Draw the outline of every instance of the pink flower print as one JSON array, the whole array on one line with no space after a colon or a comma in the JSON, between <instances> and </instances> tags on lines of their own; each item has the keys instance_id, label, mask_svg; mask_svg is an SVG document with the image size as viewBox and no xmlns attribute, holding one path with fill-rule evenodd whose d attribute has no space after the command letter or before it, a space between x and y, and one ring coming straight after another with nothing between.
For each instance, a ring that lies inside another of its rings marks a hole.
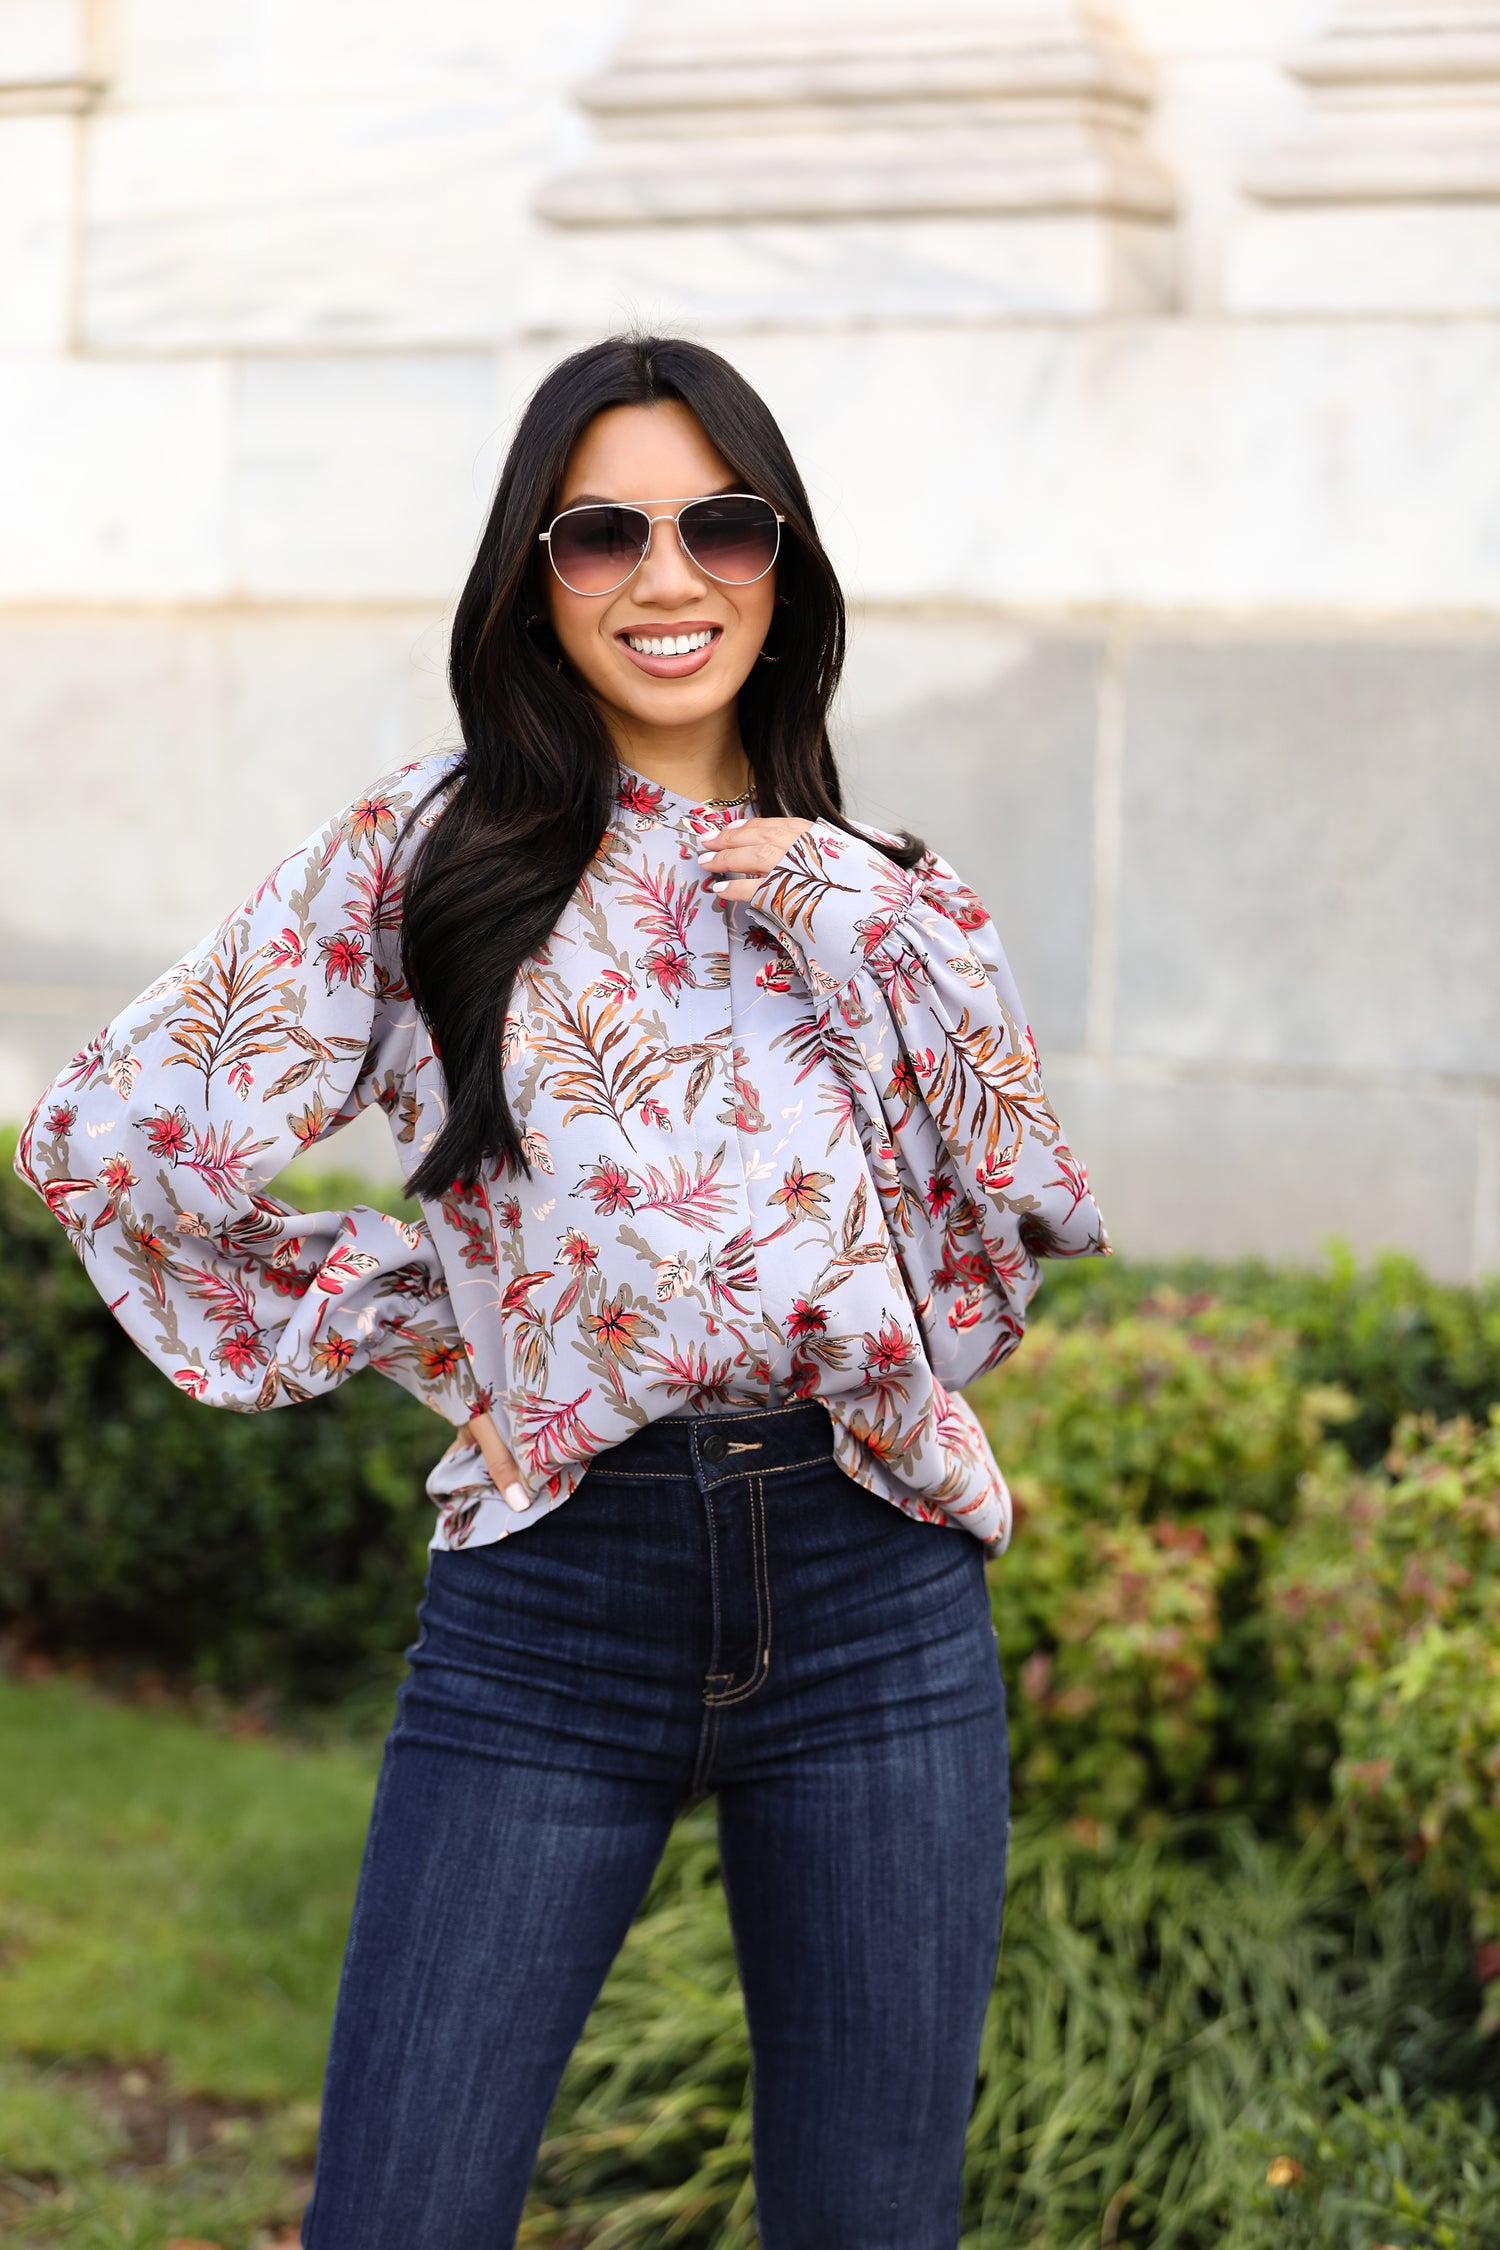
<instances>
[{"instance_id":1,"label":"pink flower print","mask_svg":"<svg viewBox=\"0 0 1500 2250\"><path fill-rule=\"evenodd\" d=\"M929 1175L925 1197L929 1213L938 1218L949 1209L958 1193L957 1184L951 1175L935 1171Z\"/></svg>"},{"instance_id":2,"label":"pink flower print","mask_svg":"<svg viewBox=\"0 0 1500 2250\"><path fill-rule=\"evenodd\" d=\"M558 1247L558 1256L575 1271L597 1268L599 1254L597 1246L581 1231L570 1227L564 1233Z\"/></svg>"},{"instance_id":3,"label":"pink flower print","mask_svg":"<svg viewBox=\"0 0 1500 2250\"><path fill-rule=\"evenodd\" d=\"M913 1352L912 1340L901 1329L894 1315L887 1317L877 1334L866 1333L863 1339L864 1364L873 1376L887 1376L898 1372L911 1364Z\"/></svg>"},{"instance_id":4,"label":"pink flower print","mask_svg":"<svg viewBox=\"0 0 1500 2250\"><path fill-rule=\"evenodd\" d=\"M157 1115L145 1119L141 1129L146 1135L146 1146L153 1156L163 1156L167 1163L177 1163L191 1141L191 1130L187 1121L187 1109L168 1109L157 1106Z\"/></svg>"},{"instance_id":5,"label":"pink flower print","mask_svg":"<svg viewBox=\"0 0 1500 2250\"><path fill-rule=\"evenodd\" d=\"M825 1334L829 1324L829 1311L824 1305L811 1302L804 1297L796 1297L787 1324L788 1334L795 1341Z\"/></svg>"},{"instance_id":6,"label":"pink flower print","mask_svg":"<svg viewBox=\"0 0 1500 2250\"><path fill-rule=\"evenodd\" d=\"M685 948L671 942L663 942L651 948L644 957L641 966L646 977L657 986L665 998L675 1000L682 989L696 984L690 957Z\"/></svg>"},{"instance_id":7,"label":"pink flower print","mask_svg":"<svg viewBox=\"0 0 1500 2250\"><path fill-rule=\"evenodd\" d=\"M295 968L302 964L304 957L303 943L297 932L285 925L277 938L269 942L266 948L267 959L276 967Z\"/></svg>"},{"instance_id":8,"label":"pink flower print","mask_svg":"<svg viewBox=\"0 0 1500 2250\"><path fill-rule=\"evenodd\" d=\"M246 1099L254 1086L254 1071L248 1059L240 1058L233 1063L228 1074L228 1081L231 1088L241 1100Z\"/></svg>"},{"instance_id":9,"label":"pink flower print","mask_svg":"<svg viewBox=\"0 0 1500 2250\"><path fill-rule=\"evenodd\" d=\"M513 1196L501 1197L494 1207L494 1215L496 1226L512 1233L519 1228L521 1221L519 1200Z\"/></svg>"},{"instance_id":10,"label":"pink flower print","mask_svg":"<svg viewBox=\"0 0 1500 2250\"><path fill-rule=\"evenodd\" d=\"M634 1186L628 1170L610 1159L600 1158L575 1192L592 1196L600 1217L612 1216L621 1211L634 1216Z\"/></svg>"},{"instance_id":11,"label":"pink flower print","mask_svg":"<svg viewBox=\"0 0 1500 2250\"><path fill-rule=\"evenodd\" d=\"M138 1183L138 1177L133 1171L127 1158L121 1153L106 1159L98 1175L98 1184L106 1188L113 1197L118 1197Z\"/></svg>"},{"instance_id":12,"label":"pink flower print","mask_svg":"<svg viewBox=\"0 0 1500 2250\"><path fill-rule=\"evenodd\" d=\"M632 775L621 772L617 792L618 802L636 817L637 825L649 827L661 824L664 818L662 809L664 792L660 785L652 784Z\"/></svg>"},{"instance_id":13,"label":"pink flower print","mask_svg":"<svg viewBox=\"0 0 1500 2250\"><path fill-rule=\"evenodd\" d=\"M366 961L365 940L358 934L342 931L332 937L319 939L319 950L322 956L327 989L331 991L336 980L359 987L362 983Z\"/></svg>"},{"instance_id":14,"label":"pink flower print","mask_svg":"<svg viewBox=\"0 0 1500 2250\"><path fill-rule=\"evenodd\" d=\"M266 1364L268 1355L257 1333L245 1327L239 1327L221 1341L214 1354L236 1377L242 1379L256 1368Z\"/></svg>"},{"instance_id":15,"label":"pink flower print","mask_svg":"<svg viewBox=\"0 0 1500 2250\"><path fill-rule=\"evenodd\" d=\"M884 914L859 919L855 925L855 933L859 940L864 957L868 959L883 946L896 927L897 919L894 915Z\"/></svg>"},{"instance_id":16,"label":"pink flower print","mask_svg":"<svg viewBox=\"0 0 1500 2250\"><path fill-rule=\"evenodd\" d=\"M60 1103L53 1106L48 1112L44 1122L45 1129L50 1135L67 1134L76 1122L77 1110L75 1105Z\"/></svg>"},{"instance_id":17,"label":"pink flower print","mask_svg":"<svg viewBox=\"0 0 1500 2250\"><path fill-rule=\"evenodd\" d=\"M198 1401L202 1400L208 1388L208 1378L206 1372L196 1367L185 1367L173 1371L172 1378L176 1385L189 1397Z\"/></svg>"}]
</instances>

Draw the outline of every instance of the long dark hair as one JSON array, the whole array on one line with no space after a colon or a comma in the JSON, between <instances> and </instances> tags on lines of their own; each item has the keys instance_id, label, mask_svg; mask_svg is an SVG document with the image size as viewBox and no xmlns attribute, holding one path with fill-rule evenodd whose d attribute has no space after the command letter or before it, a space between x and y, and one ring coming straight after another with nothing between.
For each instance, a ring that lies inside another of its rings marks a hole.
<instances>
[{"instance_id":1,"label":"long dark hair","mask_svg":"<svg viewBox=\"0 0 1500 2250\"><path fill-rule=\"evenodd\" d=\"M773 639L775 662L754 665L737 699L740 728L761 813L825 820L848 829L826 718L845 652L845 608L838 581L815 530L806 491L781 431L761 397L723 357L689 340L632 334L607 339L563 359L540 383L519 422L455 617L449 679L465 746L452 793L422 844L407 882L401 932L402 971L440 1054L449 1093L446 1119L407 1186L414 1195L438 1196L456 1180L472 1184L492 1161L529 1172L502 1076L501 1032L517 972L554 930L606 830L614 808L617 761L602 714L560 654L546 615L545 556L538 538L554 511L571 449L597 414L616 406L681 401L746 489L760 493L784 516ZM884 848L902 866L913 866L923 847L908 836Z\"/></svg>"}]
</instances>

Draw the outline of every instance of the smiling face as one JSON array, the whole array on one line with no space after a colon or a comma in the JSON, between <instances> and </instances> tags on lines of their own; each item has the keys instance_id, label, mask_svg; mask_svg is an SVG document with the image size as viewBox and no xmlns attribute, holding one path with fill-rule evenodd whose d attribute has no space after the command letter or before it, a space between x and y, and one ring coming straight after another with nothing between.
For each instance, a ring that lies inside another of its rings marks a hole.
<instances>
[{"instance_id":1,"label":"smiling face","mask_svg":"<svg viewBox=\"0 0 1500 2250\"><path fill-rule=\"evenodd\" d=\"M747 585L722 584L696 565L678 542L674 521L654 522L649 552L630 578L613 593L596 597L576 594L547 569L549 614L563 651L601 707L627 754L642 738L722 726L736 734L734 703L767 635L775 598L776 569ZM556 505L557 512L587 499L629 502L660 518L684 500L744 488L686 406L672 402L611 408L595 418L572 449ZM685 635L693 645L683 654L652 654L647 643Z\"/></svg>"}]
</instances>

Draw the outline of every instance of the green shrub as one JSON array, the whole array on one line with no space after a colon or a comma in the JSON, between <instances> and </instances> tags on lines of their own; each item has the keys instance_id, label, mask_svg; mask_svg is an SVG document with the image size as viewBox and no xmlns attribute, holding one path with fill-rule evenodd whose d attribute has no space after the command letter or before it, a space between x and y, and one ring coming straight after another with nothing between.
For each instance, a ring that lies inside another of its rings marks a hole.
<instances>
[{"instance_id":1,"label":"green shrub","mask_svg":"<svg viewBox=\"0 0 1500 2250\"><path fill-rule=\"evenodd\" d=\"M1341 1387L1354 1402L1354 1413L1339 1435L1353 1459L1368 1467L1378 1463L1403 1415L1429 1412L1444 1421L1464 1412L1483 1422L1490 1404L1500 1400L1500 1276L1472 1288L1435 1281L1407 1257L1389 1252L1362 1269L1344 1244L1333 1243L1324 1269L1273 1267L1257 1260L1218 1265L1199 1260L1159 1263L1090 1260L1049 1267L1039 1305L1058 1325L1105 1325L1129 1313L1184 1304L1190 1312L1216 1302L1258 1312L1295 1339L1296 1371L1305 1384Z\"/></svg>"},{"instance_id":2,"label":"green shrub","mask_svg":"<svg viewBox=\"0 0 1500 2250\"><path fill-rule=\"evenodd\" d=\"M1330 1463L1308 1484L1301 1516L1269 1579L1269 1610L1283 1692L1302 1701L1316 1697L1338 1747L1332 1782L1349 1846L1372 1883L1398 1851L1420 1865L1427 1883L1468 1900L1480 1957L1492 1980L1489 2020L1500 2029L1500 1638L1500 1416L1498 1407L1482 1429L1464 1417L1438 1427L1428 1417L1402 1423L1383 1474L1355 1475Z\"/></svg>"},{"instance_id":3,"label":"green shrub","mask_svg":"<svg viewBox=\"0 0 1500 2250\"><path fill-rule=\"evenodd\" d=\"M259 1687L294 1696L337 1693L367 1674L391 1671L412 1633L432 1515L422 1484L445 1439L437 1418L383 1378L361 1374L329 1399L254 1417L205 1408L185 1399L121 1332L44 1206L15 1178L6 1159L0 1173L0 1614L30 1619L52 1639L94 1648L121 1645L243 1693Z\"/></svg>"},{"instance_id":4,"label":"green shrub","mask_svg":"<svg viewBox=\"0 0 1500 2250\"><path fill-rule=\"evenodd\" d=\"M1493 2250L1500 2241L1500 2113L1488 2096L1468 2105L1451 2094L1409 2102L1396 2069L1381 2069L1378 2090L1364 2095L1335 2091L1337 2047L1314 2017L1306 2047L1277 2084L1267 2122L1241 2133L1241 2147L1264 2161L1264 2171L1252 2178L1245 2207L1225 2241L1224 2250L1383 2250Z\"/></svg>"},{"instance_id":5,"label":"green shrub","mask_svg":"<svg viewBox=\"0 0 1500 2250\"><path fill-rule=\"evenodd\" d=\"M1268 1547L1294 1514L1300 1477L1324 1450L1324 1428L1350 1411L1340 1394L1298 1383L1293 1340L1258 1315L1234 1308L1159 1300L1154 1311L1123 1315L1106 1326L1037 1324L1021 1354L971 1394L1014 1490L1018 1537L991 1573L994 1616L1012 1692L1013 1757L1018 1801L1089 1821L1117 1824L1150 1809L1230 1802L1264 1785L1279 1797L1285 1772L1257 1773L1255 1716L1269 1685L1260 1614L1260 1585Z\"/></svg>"},{"instance_id":6,"label":"green shrub","mask_svg":"<svg viewBox=\"0 0 1500 2250\"><path fill-rule=\"evenodd\" d=\"M1378 2097L1380 2063L1399 2072L1400 2095L1427 2132L1445 2103L1455 2138L1483 2127L1484 2088L1495 2083L1494 2049L1473 2035L1474 1989L1461 1922L1402 1882L1371 1899L1335 1851L1266 1845L1240 1815L1211 1815L1140 1840L1090 1847L1043 1821L1021 1818L1012 1833L1004 1941L983 2040L965 2153L964 2250L1098 2250L1100 2242L1177 2250L1277 2250L1276 2212L1236 2235L1274 2154L1294 2146L1309 2102L1331 2115L1341 2100ZM679 1821L646 1901L570 2062L544 2140L523 2238L539 2245L586 2241L602 2250L650 2250L672 2241L697 2250L753 2250L748 2047L717 1863L712 1805L697 1805ZM1310 2077L1305 2063L1323 2019L1337 2041ZM1328 2164L1329 2183L1357 2178L1357 2164Z\"/></svg>"}]
</instances>

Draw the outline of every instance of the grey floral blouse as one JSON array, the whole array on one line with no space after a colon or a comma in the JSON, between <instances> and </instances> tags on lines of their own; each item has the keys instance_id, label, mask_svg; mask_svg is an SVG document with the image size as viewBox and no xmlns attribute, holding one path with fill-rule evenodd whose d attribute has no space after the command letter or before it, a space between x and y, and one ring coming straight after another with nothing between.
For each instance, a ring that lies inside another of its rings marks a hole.
<instances>
[{"instance_id":1,"label":"grey floral blouse","mask_svg":"<svg viewBox=\"0 0 1500 2250\"><path fill-rule=\"evenodd\" d=\"M503 1067L531 1169L454 1184L415 1223L368 1208L306 1213L267 1192L274 1175L374 1102L386 1111L403 1170L414 1169L445 1112L443 1071L399 971L402 873L436 811L410 812L456 762L452 752L403 769L335 818L97 1037L45 1093L21 1140L16 1167L45 1199L123 1327L192 1399L251 1412L325 1393L362 1366L379 1369L459 1425L488 1407L522 1465L534 1502L515 1514L491 1485L476 1443L459 1436L429 1478L439 1549L510 1536L567 1500L593 1457L654 1418L815 1399L827 1409L845 1473L918 1520L964 1528L997 1555L1010 1538L1009 1492L961 1387L1016 1349L1041 1256L1106 1252L1101 1216L1043 1092L1034 1044L992 921L974 894L933 854L907 873L862 839L817 823L741 904L707 893L696 854L726 816L622 769L615 816L555 933L519 976L503 1036Z\"/></svg>"}]
</instances>

